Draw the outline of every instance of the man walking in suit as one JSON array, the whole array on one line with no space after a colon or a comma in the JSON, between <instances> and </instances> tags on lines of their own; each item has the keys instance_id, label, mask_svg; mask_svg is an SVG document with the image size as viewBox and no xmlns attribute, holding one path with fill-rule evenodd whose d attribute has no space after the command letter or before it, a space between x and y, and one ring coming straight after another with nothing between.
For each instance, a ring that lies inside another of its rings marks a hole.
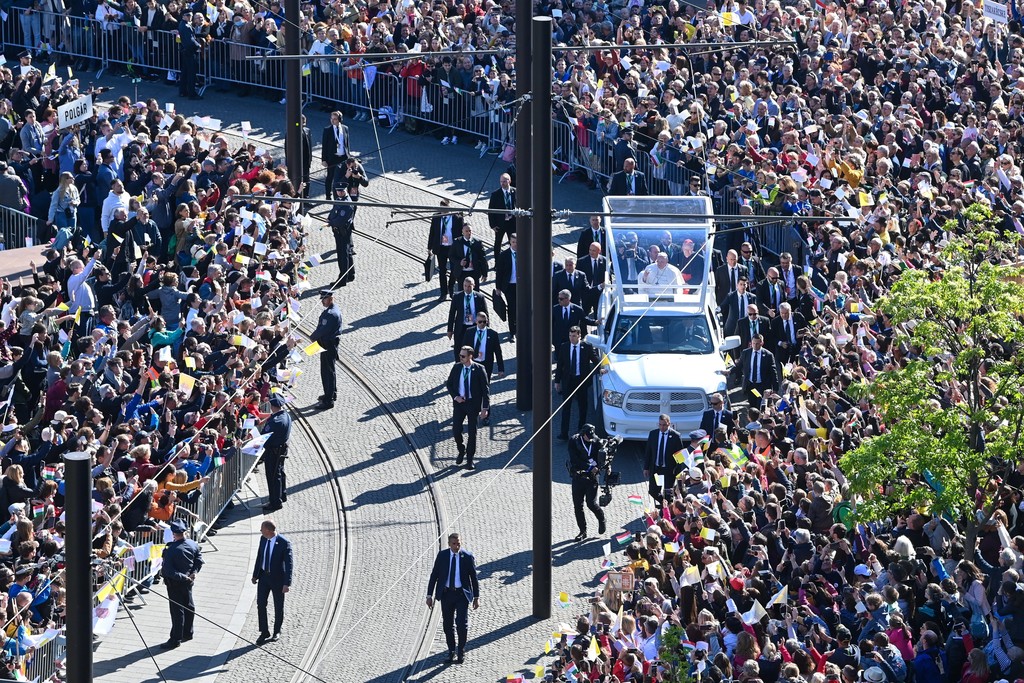
<instances>
[{"instance_id":1,"label":"man walking in suit","mask_svg":"<svg viewBox=\"0 0 1024 683\"><path fill-rule=\"evenodd\" d=\"M452 276L461 282L467 277L473 277L476 289L486 280L489 269L482 242L473 237L471 224L463 223L461 236L456 238L449 250L449 265Z\"/></svg>"},{"instance_id":2,"label":"man walking in suit","mask_svg":"<svg viewBox=\"0 0 1024 683\"><path fill-rule=\"evenodd\" d=\"M757 305L752 303L747 305L747 314L745 318L737 322L736 327L736 331L741 341L741 348L746 349L751 345L752 339L756 336L761 335L763 340L771 334L771 328L769 319L767 317L758 315Z\"/></svg>"},{"instance_id":3,"label":"man walking in suit","mask_svg":"<svg viewBox=\"0 0 1024 683\"><path fill-rule=\"evenodd\" d=\"M511 176L507 173L503 173L499 179L500 187L491 193L488 204L488 210L510 210L515 207L516 191L511 185ZM488 222L495 234L494 254L498 254L502 247L505 235L513 236L516 231L516 219L512 213L489 213Z\"/></svg>"},{"instance_id":4,"label":"man walking in suit","mask_svg":"<svg viewBox=\"0 0 1024 683\"><path fill-rule=\"evenodd\" d=\"M721 307L724 321L726 335L734 335L739 334L738 325L743 320L750 305L757 307L757 298L748 288L748 280L745 274L738 277L736 291L728 295Z\"/></svg>"},{"instance_id":5,"label":"man walking in suit","mask_svg":"<svg viewBox=\"0 0 1024 683\"><path fill-rule=\"evenodd\" d=\"M260 634L256 645L261 645L268 641L274 642L278 640L284 622L284 595L289 592L292 582L293 556L291 544L286 538L277 534L275 521L268 519L261 524L261 537L257 556L252 575L252 583L258 585L257 604ZM269 631L267 610L268 598L273 594L275 615L273 633Z\"/></svg>"},{"instance_id":6,"label":"man walking in suit","mask_svg":"<svg viewBox=\"0 0 1024 683\"><path fill-rule=\"evenodd\" d=\"M732 411L725 409L723 396L719 393L714 393L710 399L711 408L702 413L700 428L708 434L714 434L720 425L726 426L730 431L735 427L735 423Z\"/></svg>"},{"instance_id":7,"label":"man walking in suit","mask_svg":"<svg viewBox=\"0 0 1024 683\"><path fill-rule=\"evenodd\" d=\"M726 254L726 263L715 269L715 281L716 301L724 313L728 298L733 292L737 291L739 278L743 271L739 268L738 261L738 253L734 250L730 249Z\"/></svg>"},{"instance_id":8,"label":"man walking in suit","mask_svg":"<svg viewBox=\"0 0 1024 683\"><path fill-rule=\"evenodd\" d=\"M791 300L796 298L798 292L797 287L797 279L803 275L803 269L799 266L795 266L792 262L792 255L788 252L782 252L779 257L780 261L778 268L780 282L784 288L786 300Z\"/></svg>"},{"instance_id":9,"label":"man walking in suit","mask_svg":"<svg viewBox=\"0 0 1024 683\"><path fill-rule=\"evenodd\" d=\"M761 303L761 313L774 319L778 313L779 308L786 299L785 289L779 278L779 271L774 267L770 267L767 272L765 281L761 285L759 292L759 299Z\"/></svg>"},{"instance_id":10,"label":"man walking in suit","mask_svg":"<svg viewBox=\"0 0 1024 683\"><path fill-rule=\"evenodd\" d=\"M553 275L552 280L553 299L557 302L557 295L562 289L570 290L573 301L583 305L586 293L589 287L586 275L576 269L576 258L570 256L565 259L563 270Z\"/></svg>"},{"instance_id":11,"label":"man walking in suit","mask_svg":"<svg viewBox=\"0 0 1024 683\"><path fill-rule=\"evenodd\" d=\"M456 360L458 359L460 346L465 336L466 330L474 327L479 312L487 313L487 303L483 294L474 291L474 281L472 277L468 277L463 280L463 291L453 296L450 306L447 327L447 338L454 341L455 355Z\"/></svg>"},{"instance_id":12,"label":"man walking in suit","mask_svg":"<svg viewBox=\"0 0 1024 683\"><path fill-rule=\"evenodd\" d=\"M612 175L609 184L608 194L612 196L648 196L648 189L645 175L635 170L636 164L635 159L627 158L623 164L623 170Z\"/></svg>"},{"instance_id":13,"label":"man walking in suit","mask_svg":"<svg viewBox=\"0 0 1024 683\"><path fill-rule=\"evenodd\" d=\"M672 455L683 449L680 434L671 427L671 417L666 414L660 414L658 428L650 432L647 441L645 451L644 477L649 481L649 493L656 503L657 509L661 509L666 492L671 490L675 483L680 466Z\"/></svg>"},{"instance_id":14,"label":"man walking in suit","mask_svg":"<svg viewBox=\"0 0 1024 683\"><path fill-rule=\"evenodd\" d=\"M605 229L601 224L601 216L590 216L590 224L588 228L583 229L577 243L576 253L577 259L582 259L590 253L590 245L596 242L601 246L601 253L607 253L607 234Z\"/></svg>"},{"instance_id":15,"label":"man walking in suit","mask_svg":"<svg viewBox=\"0 0 1024 683\"><path fill-rule=\"evenodd\" d=\"M558 303L553 307L552 316L552 344L556 350L569 340L569 334L572 327L578 327L581 331L581 335L586 336L586 320L582 308L578 305L571 302L571 293L567 290L561 290L558 295Z\"/></svg>"},{"instance_id":16,"label":"man walking in suit","mask_svg":"<svg viewBox=\"0 0 1024 683\"><path fill-rule=\"evenodd\" d=\"M448 271L451 247L457 237L461 235L464 221L461 215L452 213L446 210L450 205L449 199L441 199L440 206L444 208L436 215L431 218L427 247L428 251L436 260L439 277L440 292L439 301L443 301L452 296L456 281L454 276L449 282Z\"/></svg>"},{"instance_id":17,"label":"man walking in suit","mask_svg":"<svg viewBox=\"0 0 1024 683\"><path fill-rule=\"evenodd\" d=\"M504 297L507 305L509 336L510 343L515 341L517 311L517 288L519 272L518 268L517 237L513 233L509 238L510 246L497 256L495 266L495 294Z\"/></svg>"},{"instance_id":18,"label":"man walking in suit","mask_svg":"<svg viewBox=\"0 0 1024 683\"><path fill-rule=\"evenodd\" d=\"M590 245L588 255L578 260L577 265L579 269L585 276L588 283L588 288L581 303L586 315L594 315L605 283L608 266L607 258L602 255L602 247L597 241Z\"/></svg>"},{"instance_id":19,"label":"man walking in suit","mask_svg":"<svg viewBox=\"0 0 1024 683\"><path fill-rule=\"evenodd\" d=\"M568 440L572 405L575 400L578 407L579 417L577 425L579 430L586 423L594 370L600 363L596 347L582 340L580 327L574 326L569 329L568 340L559 347L556 356L557 361L554 385L556 391L564 396L561 411L561 428L557 438L561 440Z\"/></svg>"},{"instance_id":20,"label":"man walking in suit","mask_svg":"<svg viewBox=\"0 0 1024 683\"><path fill-rule=\"evenodd\" d=\"M440 602L442 610L442 621L448 649L448 662L463 663L468 630L468 609L471 601L474 610L478 608L480 603L479 588L475 565L475 559L471 552L462 550L460 535L454 532L448 535L448 549L440 551L435 560L428 584L426 603L428 608L432 608L435 602Z\"/></svg>"},{"instance_id":21,"label":"man walking in suit","mask_svg":"<svg viewBox=\"0 0 1024 683\"><path fill-rule=\"evenodd\" d=\"M331 124L323 129L321 143L321 153L322 161L327 170L325 184L325 198L332 199L334 185L343 177L344 173L343 165L350 155L350 143L349 130L343 123L343 114L339 111L335 111L330 114Z\"/></svg>"},{"instance_id":22,"label":"man walking in suit","mask_svg":"<svg viewBox=\"0 0 1024 683\"><path fill-rule=\"evenodd\" d=\"M778 385L778 373L775 359L773 354L763 348L764 338L760 333L751 338L751 346L741 354L740 364L743 380L742 385L751 406L758 406L769 390L775 390Z\"/></svg>"},{"instance_id":23,"label":"man walking in suit","mask_svg":"<svg viewBox=\"0 0 1024 683\"><path fill-rule=\"evenodd\" d=\"M779 309L779 316L772 320L771 327L771 337L776 359L782 366L796 359L800 346L801 332L806 326L801 316L793 313L790 303L782 303Z\"/></svg>"},{"instance_id":24,"label":"man walking in suit","mask_svg":"<svg viewBox=\"0 0 1024 683\"><path fill-rule=\"evenodd\" d=\"M476 314L476 329L466 329L462 341L462 346L471 346L474 351L473 361L484 366L489 382L494 372L496 362L498 379L504 376L504 363L498 333L488 326L489 318L487 312L481 311Z\"/></svg>"},{"instance_id":25,"label":"man walking in suit","mask_svg":"<svg viewBox=\"0 0 1024 683\"><path fill-rule=\"evenodd\" d=\"M489 414L489 384L484 367L480 364L473 362L473 346L463 346L459 351L458 360L451 369L446 385L448 391L453 400L453 431L458 450L456 465L461 465L465 458L469 470L475 469L474 460L477 436L477 418L486 419ZM463 423L468 421L468 448L463 442Z\"/></svg>"}]
</instances>

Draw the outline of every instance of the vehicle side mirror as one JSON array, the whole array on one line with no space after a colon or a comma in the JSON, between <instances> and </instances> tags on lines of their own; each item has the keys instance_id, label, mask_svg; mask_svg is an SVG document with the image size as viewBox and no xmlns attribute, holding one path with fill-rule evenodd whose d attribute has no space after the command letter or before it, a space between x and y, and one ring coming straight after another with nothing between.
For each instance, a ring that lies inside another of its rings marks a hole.
<instances>
[{"instance_id":1,"label":"vehicle side mirror","mask_svg":"<svg viewBox=\"0 0 1024 683\"><path fill-rule=\"evenodd\" d=\"M601 335L597 334L587 334L585 340L585 341L594 346L598 346L603 344L603 339ZM737 336L737 345L739 339Z\"/></svg>"},{"instance_id":2,"label":"vehicle side mirror","mask_svg":"<svg viewBox=\"0 0 1024 683\"><path fill-rule=\"evenodd\" d=\"M728 351L739 348L741 344L740 336L736 335L732 335L725 338L721 346L721 351Z\"/></svg>"}]
</instances>

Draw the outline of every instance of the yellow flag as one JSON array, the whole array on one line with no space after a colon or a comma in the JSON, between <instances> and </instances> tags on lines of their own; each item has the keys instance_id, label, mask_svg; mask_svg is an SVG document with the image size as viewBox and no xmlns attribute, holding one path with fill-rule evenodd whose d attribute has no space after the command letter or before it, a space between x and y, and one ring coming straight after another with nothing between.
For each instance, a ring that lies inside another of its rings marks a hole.
<instances>
[{"instance_id":1,"label":"yellow flag","mask_svg":"<svg viewBox=\"0 0 1024 683\"><path fill-rule=\"evenodd\" d=\"M687 41L692 40L696 34L697 30L695 26L691 24L684 24L683 30Z\"/></svg>"},{"instance_id":2,"label":"yellow flag","mask_svg":"<svg viewBox=\"0 0 1024 683\"><path fill-rule=\"evenodd\" d=\"M318 342L314 341L304 349L305 355L311 356L319 353L324 350Z\"/></svg>"},{"instance_id":3,"label":"yellow flag","mask_svg":"<svg viewBox=\"0 0 1024 683\"><path fill-rule=\"evenodd\" d=\"M195 386L196 382L195 378L185 373L180 373L178 377L179 389L186 392L187 396L191 396Z\"/></svg>"},{"instance_id":4,"label":"yellow flag","mask_svg":"<svg viewBox=\"0 0 1024 683\"><path fill-rule=\"evenodd\" d=\"M65 303L62 302L56 306L57 309L61 311L65 311L69 310L69 306Z\"/></svg>"},{"instance_id":5,"label":"yellow flag","mask_svg":"<svg viewBox=\"0 0 1024 683\"><path fill-rule=\"evenodd\" d=\"M127 569L122 569L96 593L96 599L101 603L115 593L123 593L127 573Z\"/></svg>"},{"instance_id":6,"label":"yellow flag","mask_svg":"<svg viewBox=\"0 0 1024 683\"><path fill-rule=\"evenodd\" d=\"M750 393L754 395L755 397L760 398L762 397L761 393L756 389L754 388L750 388Z\"/></svg>"},{"instance_id":7,"label":"yellow flag","mask_svg":"<svg viewBox=\"0 0 1024 683\"><path fill-rule=\"evenodd\" d=\"M195 359L189 356L184 356L184 362L185 366L190 369L195 369L196 365Z\"/></svg>"},{"instance_id":8,"label":"yellow flag","mask_svg":"<svg viewBox=\"0 0 1024 683\"><path fill-rule=\"evenodd\" d=\"M81 313L81 307L77 309L75 315L74 322L76 325L80 323Z\"/></svg>"},{"instance_id":9,"label":"yellow flag","mask_svg":"<svg viewBox=\"0 0 1024 683\"><path fill-rule=\"evenodd\" d=\"M540 679L544 677L545 672L545 668L543 664L538 664L535 668L535 679Z\"/></svg>"},{"instance_id":10,"label":"yellow flag","mask_svg":"<svg viewBox=\"0 0 1024 683\"><path fill-rule=\"evenodd\" d=\"M597 636L592 636L590 640L590 644L587 655L587 659L591 661L595 661L600 655L600 648L598 642Z\"/></svg>"},{"instance_id":11,"label":"yellow flag","mask_svg":"<svg viewBox=\"0 0 1024 683\"><path fill-rule=\"evenodd\" d=\"M739 25L740 21L738 15L732 12L725 12L720 15L722 19L724 27L729 27Z\"/></svg>"}]
</instances>

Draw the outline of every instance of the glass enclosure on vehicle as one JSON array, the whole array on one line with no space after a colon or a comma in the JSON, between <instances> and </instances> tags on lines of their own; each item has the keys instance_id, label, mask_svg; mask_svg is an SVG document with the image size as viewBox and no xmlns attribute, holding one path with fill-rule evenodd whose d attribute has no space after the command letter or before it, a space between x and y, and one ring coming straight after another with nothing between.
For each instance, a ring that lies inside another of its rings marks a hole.
<instances>
[{"instance_id":1,"label":"glass enclosure on vehicle","mask_svg":"<svg viewBox=\"0 0 1024 683\"><path fill-rule=\"evenodd\" d=\"M635 300L661 299L678 301L701 300L708 285L712 240L709 236L711 229L711 200L706 197L605 197L605 211L612 213L604 220L609 234L609 257L616 285L622 295ZM647 217L639 214L660 214L656 217Z\"/></svg>"},{"instance_id":2,"label":"glass enclosure on vehicle","mask_svg":"<svg viewBox=\"0 0 1024 683\"><path fill-rule=\"evenodd\" d=\"M645 315L619 315L615 325L611 347L616 354L633 355L663 353L703 355L713 353L715 349L711 331L706 318L701 315L659 315L649 313Z\"/></svg>"}]
</instances>

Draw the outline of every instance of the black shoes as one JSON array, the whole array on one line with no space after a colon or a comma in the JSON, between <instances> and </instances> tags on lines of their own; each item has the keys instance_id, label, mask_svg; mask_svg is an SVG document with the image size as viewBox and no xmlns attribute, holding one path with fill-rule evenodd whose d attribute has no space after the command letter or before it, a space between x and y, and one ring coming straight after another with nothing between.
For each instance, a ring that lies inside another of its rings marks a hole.
<instances>
[{"instance_id":1,"label":"black shoes","mask_svg":"<svg viewBox=\"0 0 1024 683\"><path fill-rule=\"evenodd\" d=\"M455 651L449 651L447 659L448 664L449 663L455 663L459 660L457 660L457 655Z\"/></svg>"},{"instance_id":2,"label":"black shoes","mask_svg":"<svg viewBox=\"0 0 1024 683\"><path fill-rule=\"evenodd\" d=\"M267 633L261 633L259 637L257 638L256 643L258 645L262 645L271 640L271 635Z\"/></svg>"},{"instance_id":3,"label":"black shoes","mask_svg":"<svg viewBox=\"0 0 1024 683\"><path fill-rule=\"evenodd\" d=\"M601 535L605 534L606 530L606 523L604 519L603 519L599 521L598 534Z\"/></svg>"},{"instance_id":4,"label":"black shoes","mask_svg":"<svg viewBox=\"0 0 1024 683\"><path fill-rule=\"evenodd\" d=\"M456 459L456 465L461 465L465 459L466 453L466 447L462 444L457 444L458 450L458 455Z\"/></svg>"},{"instance_id":5,"label":"black shoes","mask_svg":"<svg viewBox=\"0 0 1024 683\"><path fill-rule=\"evenodd\" d=\"M175 649L180 646L180 641L170 640L159 645L160 649L166 650L170 650Z\"/></svg>"},{"instance_id":6,"label":"black shoes","mask_svg":"<svg viewBox=\"0 0 1024 683\"><path fill-rule=\"evenodd\" d=\"M335 405L334 401L320 400L317 404L318 409L326 410L333 409L334 405Z\"/></svg>"},{"instance_id":7,"label":"black shoes","mask_svg":"<svg viewBox=\"0 0 1024 683\"><path fill-rule=\"evenodd\" d=\"M279 634L280 633L276 632L272 634L273 635L269 638L269 642L277 642L279 638Z\"/></svg>"},{"instance_id":8,"label":"black shoes","mask_svg":"<svg viewBox=\"0 0 1024 683\"><path fill-rule=\"evenodd\" d=\"M469 470L475 470L476 468L475 464L470 460L469 460L466 465L466 469Z\"/></svg>"},{"instance_id":9,"label":"black shoes","mask_svg":"<svg viewBox=\"0 0 1024 683\"><path fill-rule=\"evenodd\" d=\"M457 656L456 662L460 664L465 662L465 657L464 652L459 652Z\"/></svg>"},{"instance_id":10,"label":"black shoes","mask_svg":"<svg viewBox=\"0 0 1024 683\"><path fill-rule=\"evenodd\" d=\"M575 542L581 542L587 539L587 535L585 531L581 531L574 539Z\"/></svg>"}]
</instances>

